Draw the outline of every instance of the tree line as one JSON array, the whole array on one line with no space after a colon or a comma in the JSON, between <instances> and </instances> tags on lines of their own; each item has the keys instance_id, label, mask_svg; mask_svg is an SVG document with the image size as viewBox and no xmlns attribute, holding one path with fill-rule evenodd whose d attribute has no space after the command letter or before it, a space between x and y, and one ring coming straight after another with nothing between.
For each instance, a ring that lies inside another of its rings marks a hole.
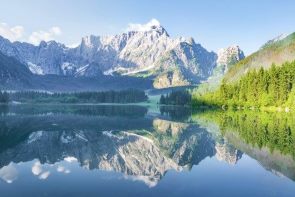
<instances>
[{"instance_id":1,"label":"tree line","mask_svg":"<svg viewBox=\"0 0 295 197\"><path fill-rule=\"evenodd\" d=\"M165 95L161 95L159 103L163 105L191 105L191 95L189 91L185 90L180 90L178 91L172 91L172 92Z\"/></svg>"},{"instance_id":2,"label":"tree line","mask_svg":"<svg viewBox=\"0 0 295 197\"><path fill-rule=\"evenodd\" d=\"M261 67L259 70L254 70L250 71L237 82L233 83L225 83L224 80L218 90L213 92L207 93L203 95L193 95L193 105L229 106L236 107L242 106L245 107L259 107L278 106L276 107L284 106L293 107L295 104L295 61L291 62L292 63L287 62L280 66L272 64L271 68L267 70Z\"/></svg>"},{"instance_id":3,"label":"tree line","mask_svg":"<svg viewBox=\"0 0 295 197\"><path fill-rule=\"evenodd\" d=\"M9 99L12 101L36 103L46 103L50 102L59 103L132 103L143 102L147 100L148 98L144 91L133 89L127 89L129 90L115 91L89 92L84 92L62 93L51 93L47 92L27 91L14 92L9 94Z\"/></svg>"},{"instance_id":4,"label":"tree line","mask_svg":"<svg viewBox=\"0 0 295 197\"><path fill-rule=\"evenodd\" d=\"M9 101L9 96L7 92L2 92L0 89L0 103L8 103Z\"/></svg>"}]
</instances>

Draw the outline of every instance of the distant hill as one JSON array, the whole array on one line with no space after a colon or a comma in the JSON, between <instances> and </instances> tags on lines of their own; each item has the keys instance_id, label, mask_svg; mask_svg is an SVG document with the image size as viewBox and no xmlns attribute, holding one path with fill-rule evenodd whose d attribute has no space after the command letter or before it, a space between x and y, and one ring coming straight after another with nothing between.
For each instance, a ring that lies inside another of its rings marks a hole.
<instances>
[{"instance_id":1,"label":"distant hill","mask_svg":"<svg viewBox=\"0 0 295 197\"><path fill-rule=\"evenodd\" d=\"M244 59L240 61L235 65L231 67L225 75L225 82L233 82L239 79L242 75L246 74L249 70L254 69L258 69L261 67L267 69L271 67L272 63L275 63L276 65L280 65L285 62L295 60L295 32L287 36L280 36L274 39L269 41L264 45L256 52L252 54Z\"/></svg>"},{"instance_id":2,"label":"distant hill","mask_svg":"<svg viewBox=\"0 0 295 197\"><path fill-rule=\"evenodd\" d=\"M0 52L0 87L3 88L18 88L16 89L22 88L20 89L25 88L32 87L32 77L33 75L27 67L19 62L15 58L9 57L5 55Z\"/></svg>"},{"instance_id":3,"label":"distant hill","mask_svg":"<svg viewBox=\"0 0 295 197\"><path fill-rule=\"evenodd\" d=\"M148 78L142 79L134 77L126 76L107 76L103 75L92 77L69 76L51 75L40 75L32 74L30 70L25 65L21 63L13 57L9 57L5 55L0 52L0 88L8 90L38 90L61 91L83 91L104 90L113 89L115 90L132 88L143 89L147 89L152 88L152 81Z\"/></svg>"}]
</instances>

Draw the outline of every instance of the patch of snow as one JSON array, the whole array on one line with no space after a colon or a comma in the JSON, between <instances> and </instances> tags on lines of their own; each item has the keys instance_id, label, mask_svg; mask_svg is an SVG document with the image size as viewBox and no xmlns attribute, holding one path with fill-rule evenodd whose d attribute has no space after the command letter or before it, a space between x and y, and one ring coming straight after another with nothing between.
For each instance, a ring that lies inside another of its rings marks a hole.
<instances>
[{"instance_id":1,"label":"patch of snow","mask_svg":"<svg viewBox=\"0 0 295 197\"><path fill-rule=\"evenodd\" d=\"M62 143L66 144L72 142L73 141L73 137L72 136L68 136L64 133L63 133L60 139Z\"/></svg>"},{"instance_id":2,"label":"patch of snow","mask_svg":"<svg viewBox=\"0 0 295 197\"><path fill-rule=\"evenodd\" d=\"M43 69L39 66L35 64L34 64L31 62L27 62L28 67L30 71L34 74L40 75L44 75Z\"/></svg>"},{"instance_id":3,"label":"patch of snow","mask_svg":"<svg viewBox=\"0 0 295 197\"><path fill-rule=\"evenodd\" d=\"M115 70L111 68L112 69L107 70L103 72L104 75L108 75L113 76L113 74L115 71Z\"/></svg>"},{"instance_id":4,"label":"patch of snow","mask_svg":"<svg viewBox=\"0 0 295 197\"><path fill-rule=\"evenodd\" d=\"M117 137L111 133L113 132L111 131L103 131L103 133L102 131L103 135L105 135L109 137Z\"/></svg>"},{"instance_id":5,"label":"patch of snow","mask_svg":"<svg viewBox=\"0 0 295 197\"><path fill-rule=\"evenodd\" d=\"M76 74L77 75L83 75L89 66L89 64L86 65L81 67L77 69Z\"/></svg>"},{"instance_id":6,"label":"patch of snow","mask_svg":"<svg viewBox=\"0 0 295 197\"><path fill-rule=\"evenodd\" d=\"M126 72L128 73L121 74L123 75L127 75L134 74L147 71L152 69L156 66L154 65L149 65L151 66L146 66L145 68L133 70L131 71Z\"/></svg>"},{"instance_id":7,"label":"patch of snow","mask_svg":"<svg viewBox=\"0 0 295 197\"><path fill-rule=\"evenodd\" d=\"M124 132L125 135L130 136L134 136L142 139L147 141L151 143L154 143L153 140L147 137L143 136L133 133L128 132Z\"/></svg>"},{"instance_id":8,"label":"patch of snow","mask_svg":"<svg viewBox=\"0 0 295 197\"><path fill-rule=\"evenodd\" d=\"M68 62L64 62L61 66L61 68L63 72L64 75L68 74L70 72L75 70L76 68L77 67L73 64Z\"/></svg>"},{"instance_id":9,"label":"patch of snow","mask_svg":"<svg viewBox=\"0 0 295 197\"><path fill-rule=\"evenodd\" d=\"M85 137L85 136L81 130L80 132L76 132L75 135L76 137L86 142L89 140Z\"/></svg>"}]
</instances>

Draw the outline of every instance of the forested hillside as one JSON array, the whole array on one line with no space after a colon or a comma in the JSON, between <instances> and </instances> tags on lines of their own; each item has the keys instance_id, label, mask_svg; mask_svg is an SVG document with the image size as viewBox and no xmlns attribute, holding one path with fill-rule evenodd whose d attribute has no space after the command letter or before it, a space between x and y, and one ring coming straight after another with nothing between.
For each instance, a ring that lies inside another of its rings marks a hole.
<instances>
[{"instance_id":1,"label":"forested hillside","mask_svg":"<svg viewBox=\"0 0 295 197\"><path fill-rule=\"evenodd\" d=\"M280 66L273 64L270 69L265 69L262 67L258 70L253 70L246 73L239 81L231 83L226 83L224 80L223 82L218 90L214 92L203 95L193 95L193 105L197 106L200 105L221 106L240 107L267 107L272 106L281 107L283 106L293 108L295 105L295 61L294 61L290 63L287 62Z\"/></svg>"},{"instance_id":2,"label":"forested hillside","mask_svg":"<svg viewBox=\"0 0 295 197\"><path fill-rule=\"evenodd\" d=\"M265 69L269 69L274 62L277 65L281 65L288 60L290 62L295 60L295 32L285 37L279 37L269 41L264 45L256 52L248 56L244 59L239 62L234 66L233 65L225 75L223 79L227 82L233 82L237 81L249 71L262 67Z\"/></svg>"}]
</instances>

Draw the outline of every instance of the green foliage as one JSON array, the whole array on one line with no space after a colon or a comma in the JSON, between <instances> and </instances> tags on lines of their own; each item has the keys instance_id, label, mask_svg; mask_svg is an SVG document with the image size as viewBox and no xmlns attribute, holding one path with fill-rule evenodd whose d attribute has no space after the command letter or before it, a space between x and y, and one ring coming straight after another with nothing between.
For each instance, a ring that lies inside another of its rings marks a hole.
<instances>
[{"instance_id":1,"label":"green foliage","mask_svg":"<svg viewBox=\"0 0 295 197\"><path fill-rule=\"evenodd\" d=\"M243 141L247 143L260 148L267 147L272 151L276 150L281 152L282 154L286 154L292 155L295 159L295 121L294 116L290 116L284 113L273 113L249 111L207 111L206 113L193 114L193 120L197 120L203 118L210 120L218 124L221 131L224 136L228 132L236 132Z\"/></svg>"},{"instance_id":2,"label":"green foliage","mask_svg":"<svg viewBox=\"0 0 295 197\"><path fill-rule=\"evenodd\" d=\"M239 80L241 76L242 76L248 71L257 68L257 65L261 65L266 69L270 68L271 64L275 63L279 65L285 62L286 61L294 61L295 59L295 33L293 33L281 40L273 42L270 42L265 45L259 50L240 61L229 69L224 78L226 82L233 82Z\"/></svg>"},{"instance_id":3,"label":"green foliage","mask_svg":"<svg viewBox=\"0 0 295 197\"><path fill-rule=\"evenodd\" d=\"M143 102L147 100L147 96L144 91L137 90L133 89L128 90L116 91L92 92L85 92L63 93L57 93L37 92L33 91L23 92L16 92L10 94L10 100L28 103L130 103Z\"/></svg>"},{"instance_id":4,"label":"green foliage","mask_svg":"<svg viewBox=\"0 0 295 197\"><path fill-rule=\"evenodd\" d=\"M166 95L161 95L160 100L160 104L167 105L191 105L191 94L187 91L180 90L178 91L173 91L170 93Z\"/></svg>"},{"instance_id":5,"label":"green foliage","mask_svg":"<svg viewBox=\"0 0 295 197\"><path fill-rule=\"evenodd\" d=\"M238 107L254 107L283 106L287 106L292 107L294 103L294 98L295 94L293 89L295 89L295 61L290 63L288 61L281 66L276 66L274 63L269 70L265 70L261 67L258 71L254 70L250 71L237 82L233 83L226 83L223 81L220 87L217 91L200 96L196 95L193 96L193 105L213 105L220 106L237 108Z\"/></svg>"}]
</instances>

